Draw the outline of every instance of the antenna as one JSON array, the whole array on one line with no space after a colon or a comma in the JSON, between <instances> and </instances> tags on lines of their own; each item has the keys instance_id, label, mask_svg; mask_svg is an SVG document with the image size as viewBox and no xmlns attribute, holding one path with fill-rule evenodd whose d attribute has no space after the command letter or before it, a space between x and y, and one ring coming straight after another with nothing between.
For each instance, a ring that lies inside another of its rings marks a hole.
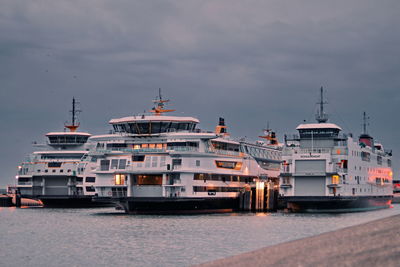
<instances>
[{"instance_id":1,"label":"antenna","mask_svg":"<svg viewBox=\"0 0 400 267\"><path fill-rule=\"evenodd\" d=\"M369 121L370 117L367 116L365 111L364 113L363 111L363 134L368 134L367 131L367 126L369 125Z\"/></svg>"},{"instance_id":2,"label":"antenna","mask_svg":"<svg viewBox=\"0 0 400 267\"><path fill-rule=\"evenodd\" d=\"M157 97L154 101L153 99L153 103L155 103L155 108L154 106L152 110L149 111L155 113L155 115L161 115L166 112L171 112L176 110L165 110L164 108L165 104L163 104L170 101L168 100L163 100L162 97L161 92L161 88L159 88L159 90L158 99Z\"/></svg>"},{"instance_id":3,"label":"antenna","mask_svg":"<svg viewBox=\"0 0 400 267\"><path fill-rule=\"evenodd\" d=\"M319 123L324 123L328 121L328 115L324 113L324 104L327 104L327 102L324 102L323 93L323 88L321 85L320 92L320 102L316 103L319 104L319 110L316 115L316 119L318 122Z\"/></svg>"},{"instance_id":4,"label":"antenna","mask_svg":"<svg viewBox=\"0 0 400 267\"><path fill-rule=\"evenodd\" d=\"M68 128L71 132L75 132L77 128L78 128L80 124L78 123L76 123L77 117L77 113L81 112L81 110L77 109L76 106L78 103L73 96L72 103L72 110L70 110L70 111L72 115L72 121L71 119L72 124L71 125L67 125L66 123L65 127Z\"/></svg>"}]
</instances>

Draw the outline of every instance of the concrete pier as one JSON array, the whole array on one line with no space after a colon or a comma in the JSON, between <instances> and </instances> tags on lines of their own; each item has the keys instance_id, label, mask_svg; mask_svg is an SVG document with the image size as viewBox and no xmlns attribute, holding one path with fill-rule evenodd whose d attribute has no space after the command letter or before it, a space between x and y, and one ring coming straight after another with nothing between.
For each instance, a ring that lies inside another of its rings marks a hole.
<instances>
[{"instance_id":1,"label":"concrete pier","mask_svg":"<svg viewBox=\"0 0 400 267\"><path fill-rule=\"evenodd\" d=\"M322 234L316 236L293 241L265 248L235 256L199 265L204 267L225 266L233 267L236 266L342 266L361 266L365 267L370 266L400 266L400 215L395 216L335 231Z\"/></svg>"}]
</instances>

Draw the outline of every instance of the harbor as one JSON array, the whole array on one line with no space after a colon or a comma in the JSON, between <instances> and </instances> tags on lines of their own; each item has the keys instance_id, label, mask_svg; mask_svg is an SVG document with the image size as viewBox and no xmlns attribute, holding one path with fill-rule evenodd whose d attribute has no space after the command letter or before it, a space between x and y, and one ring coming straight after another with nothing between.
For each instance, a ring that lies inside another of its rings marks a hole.
<instances>
[{"instance_id":1,"label":"harbor","mask_svg":"<svg viewBox=\"0 0 400 267\"><path fill-rule=\"evenodd\" d=\"M276 213L238 213L195 215L127 215L122 211L116 211L112 208L68 209L34 208L0 208L0 230L3 244L0 255L7 262L2 262L2 266L83 266L93 265L104 266L124 266L128 265L143 266L189 266L208 262L303 238L317 235L395 215L400 214L400 206L394 204L392 208L368 212L337 214L298 214Z\"/></svg>"},{"instance_id":2,"label":"harbor","mask_svg":"<svg viewBox=\"0 0 400 267\"><path fill-rule=\"evenodd\" d=\"M324 2L318 1L241 1L235 0L177 1L42 0L38 1L2 0L0 12L0 148L0 267L29 266L115 266L153 267L196 266L397 266L399 261L400 179L400 125L396 116L400 111L400 35L394 26L400 24L400 0L375 1L353 0Z\"/></svg>"}]
</instances>

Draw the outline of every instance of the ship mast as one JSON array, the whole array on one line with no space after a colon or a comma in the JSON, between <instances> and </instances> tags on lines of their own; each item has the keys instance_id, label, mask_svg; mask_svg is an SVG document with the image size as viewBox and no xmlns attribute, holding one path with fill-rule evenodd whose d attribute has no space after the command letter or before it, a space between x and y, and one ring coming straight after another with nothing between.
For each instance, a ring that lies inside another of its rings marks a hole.
<instances>
[{"instance_id":1,"label":"ship mast","mask_svg":"<svg viewBox=\"0 0 400 267\"><path fill-rule=\"evenodd\" d=\"M69 125L65 124L65 127L69 129L71 132L75 132L80 125L81 124L77 123L76 122L77 117L76 116L78 112L81 112L81 110L76 109L76 105L77 103L74 97L73 96L72 103L72 110L70 111L72 115L72 121L71 119L72 124Z\"/></svg>"},{"instance_id":2,"label":"ship mast","mask_svg":"<svg viewBox=\"0 0 400 267\"><path fill-rule=\"evenodd\" d=\"M367 117L365 110L363 113L363 134L367 135L368 134L367 132L367 128L369 117Z\"/></svg>"},{"instance_id":3,"label":"ship mast","mask_svg":"<svg viewBox=\"0 0 400 267\"><path fill-rule=\"evenodd\" d=\"M162 97L161 92L161 88L159 88L159 92L158 99L157 97L154 101L153 99L153 103L155 103L155 108L154 106L152 110L149 111L153 113L154 113L159 116L166 112L169 112L176 111L172 109L168 110L164 109L165 104L163 104L170 101L168 100L163 100Z\"/></svg>"},{"instance_id":4,"label":"ship mast","mask_svg":"<svg viewBox=\"0 0 400 267\"><path fill-rule=\"evenodd\" d=\"M323 88L321 85L320 92L320 102L316 103L319 104L319 110L316 115L316 119L318 122L319 123L326 123L328 120L328 115L324 113L324 104L326 104L328 103L324 101L323 94Z\"/></svg>"}]
</instances>

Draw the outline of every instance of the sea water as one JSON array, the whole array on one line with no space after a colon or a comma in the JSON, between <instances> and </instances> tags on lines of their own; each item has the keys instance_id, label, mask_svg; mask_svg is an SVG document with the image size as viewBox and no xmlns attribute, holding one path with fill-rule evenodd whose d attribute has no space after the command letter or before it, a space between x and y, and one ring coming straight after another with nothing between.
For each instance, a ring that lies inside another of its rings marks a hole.
<instances>
[{"instance_id":1,"label":"sea water","mask_svg":"<svg viewBox=\"0 0 400 267\"><path fill-rule=\"evenodd\" d=\"M0 266L188 266L230 256L276 244L306 237L394 215L400 214L400 205L396 204L392 208L368 212L337 214L297 214L275 213L240 213L197 215L185 216L127 215L112 208L72 209L23 208L0 208Z\"/></svg>"}]
</instances>

